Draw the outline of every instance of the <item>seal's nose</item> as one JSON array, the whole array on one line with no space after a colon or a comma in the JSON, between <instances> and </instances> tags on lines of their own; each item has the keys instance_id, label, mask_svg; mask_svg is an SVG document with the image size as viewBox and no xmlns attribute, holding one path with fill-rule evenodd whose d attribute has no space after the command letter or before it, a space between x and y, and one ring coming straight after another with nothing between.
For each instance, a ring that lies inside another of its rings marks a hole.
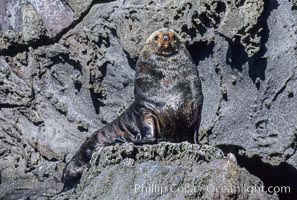
<instances>
[{"instance_id":1,"label":"seal's nose","mask_svg":"<svg viewBox=\"0 0 297 200\"><path fill-rule=\"evenodd\" d=\"M169 41L169 36L166 34L164 34L163 37L163 41Z\"/></svg>"}]
</instances>

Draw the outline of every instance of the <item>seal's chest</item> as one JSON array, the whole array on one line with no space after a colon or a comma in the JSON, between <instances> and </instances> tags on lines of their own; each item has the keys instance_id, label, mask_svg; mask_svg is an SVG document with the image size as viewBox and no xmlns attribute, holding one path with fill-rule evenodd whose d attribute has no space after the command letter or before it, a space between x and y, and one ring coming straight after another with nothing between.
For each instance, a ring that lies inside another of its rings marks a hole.
<instances>
[{"instance_id":1,"label":"seal's chest","mask_svg":"<svg viewBox=\"0 0 297 200\"><path fill-rule=\"evenodd\" d=\"M181 84L180 83L184 81L184 78L180 76L179 72L176 70L162 70L161 74L163 75L158 77L160 77L159 81L161 86L165 88L171 88L176 87Z\"/></svg>"}]
</instances>

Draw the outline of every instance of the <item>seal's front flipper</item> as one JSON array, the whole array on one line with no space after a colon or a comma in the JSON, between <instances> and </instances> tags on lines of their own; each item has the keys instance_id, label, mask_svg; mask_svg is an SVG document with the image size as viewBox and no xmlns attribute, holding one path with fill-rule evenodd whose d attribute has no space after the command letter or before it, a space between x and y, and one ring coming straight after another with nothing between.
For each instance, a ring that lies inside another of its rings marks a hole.
<instances>
[{"instance_id":1,"label":"seal's front flipper","mask_svg":"<svg viewBox=\"0 0 297 200\"><path fill-rule=\"evenodd\" d=\"M157 142L156 133L155 135L154 125L151 123L145 123L144 121L144 124L142 128L142 130L141 137L143 138L133 141L134 144L156 144Z\"/></svg>"},{"instance_id":2,"label":"seal's front flipper","mask_svg":"<svg viewBox=\"0 0 297 200\"><path fill-rule=\"evenodd\" d=\"M150 139L144 139L133 141L132 142L132 143L137 145L150 144L156 144L157 142L158 141L154 138Z\"/></svg>"},{"instance_id":3,"label":"seal's front flipper","mask_svg":"<svg viewBox=\"0 0 297 200\"><path fill-rule=\"evenodd\" d=\"M121 137L116 137L113 143L111 143L111 145L118 144L127 143L128 142L125 138Z\"/></svg>"}]
</instances>

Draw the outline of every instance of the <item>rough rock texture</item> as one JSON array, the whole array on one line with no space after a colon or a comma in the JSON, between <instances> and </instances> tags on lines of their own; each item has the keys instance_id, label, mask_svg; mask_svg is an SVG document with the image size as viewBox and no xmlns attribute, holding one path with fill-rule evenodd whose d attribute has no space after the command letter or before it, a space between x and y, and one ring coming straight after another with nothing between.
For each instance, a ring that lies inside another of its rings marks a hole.
<instances>
[{"instance_id":1,"label":"rough rock texture","mask_svg":"<svg viewBox=\"0 0 297 200\"><path fill-rule=\"evenodd\" d=\"M272 196L263 191L252 193L248 193L249 188L253 188L264 186L259 179L249 174L245 169L238 167L236 160L233 154L229 154L228 157L224 157L222 152L214 147L194 145L187 143L176 144L168 143L161 143L157 145L136 146L129 144L125 144L121 146L112 146L100 149L97 154L95 153L91 162L92 167L83 176L80 184L78 188L67 192L53 198L57 200L70 198L71 199L158 199L220 199L224 200L229 199L240 199L244 200L251 199L277 199L276 195Z\"/></svg>"},{"instance_id":2,"label":"rough rock texture","mask_svg":"<svg viewBox=\"0 0 297 200\"><path fill-rule=\"evenodd\" d=\"M265 186L276 185L291 185L292 191L290 195L278 197L285 199L297 199L297 109L296 90L297 86L296 27L297 16L295 0L183 0L179 1L167 0L120 0L116 1L44 0L0 0L0 185L0 198L13 199L29 197L33 199L46 192L54 193L60 191L62 185L60 179L65 162L69 160L86 136L111 121L127 108L133 100L133 83L135 62L148 35L157 29L166 26L176 30L183 38L200 71L205 99L204 103L200 133L200 142L219 147L226 153L233 152L241 165L264 181Z\"/></svg>"},{"instance_id":3,"label":"rough rock texture","mask_svg":"<svg viewBox=\"0 0 297 200\"><path fill-rule=\"evenodd\" d=\"M91 6L92 0L79 1L73 0L1 0L0 17L0 53L8 51L14 52L13 48L23 48L27 49L29 45L40 45L36 43L48 43L51 41L57 41L66 29L75 23Z\"/></svg>"},{"instance_id":4,"label":"rough rock texture","mask_svg":"<svg viewBox=\"0 0 297 200\"><path fill-rule=\"evenodd\" d=\"M295 0L289 0L292 4L292 8L294 11L297 7L297 1Z\"/></svg>"}]
</instances>

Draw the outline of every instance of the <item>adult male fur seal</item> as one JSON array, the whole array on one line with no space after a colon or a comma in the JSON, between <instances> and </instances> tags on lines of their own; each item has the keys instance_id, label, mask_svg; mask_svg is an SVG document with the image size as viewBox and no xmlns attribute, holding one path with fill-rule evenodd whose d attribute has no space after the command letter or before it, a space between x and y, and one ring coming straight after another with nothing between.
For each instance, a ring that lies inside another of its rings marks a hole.
<instances>
[{"instance_id":1,"label":"adult male fur seal","mask_svg":"<svg viewBox=\"0 0 297 200\"><path fill-rule=\"evenodd\" d=\"M175 142L185 141L196 142L197 133L199 128L203 99L202 89L197 69L192 59L180 37L175 31L165 28L153 32L146 42L141 52L136 66L135 85L135 101L123 114L109 124L94 133L85 141L69 163L65 167L62 179L66 186L71 184L79 179L83 170L87 167L93 153L98 146L104 146L114 144L120 142L131 142L136 144L155 143L159 140Z\"/></svg>"}]
</instances>

